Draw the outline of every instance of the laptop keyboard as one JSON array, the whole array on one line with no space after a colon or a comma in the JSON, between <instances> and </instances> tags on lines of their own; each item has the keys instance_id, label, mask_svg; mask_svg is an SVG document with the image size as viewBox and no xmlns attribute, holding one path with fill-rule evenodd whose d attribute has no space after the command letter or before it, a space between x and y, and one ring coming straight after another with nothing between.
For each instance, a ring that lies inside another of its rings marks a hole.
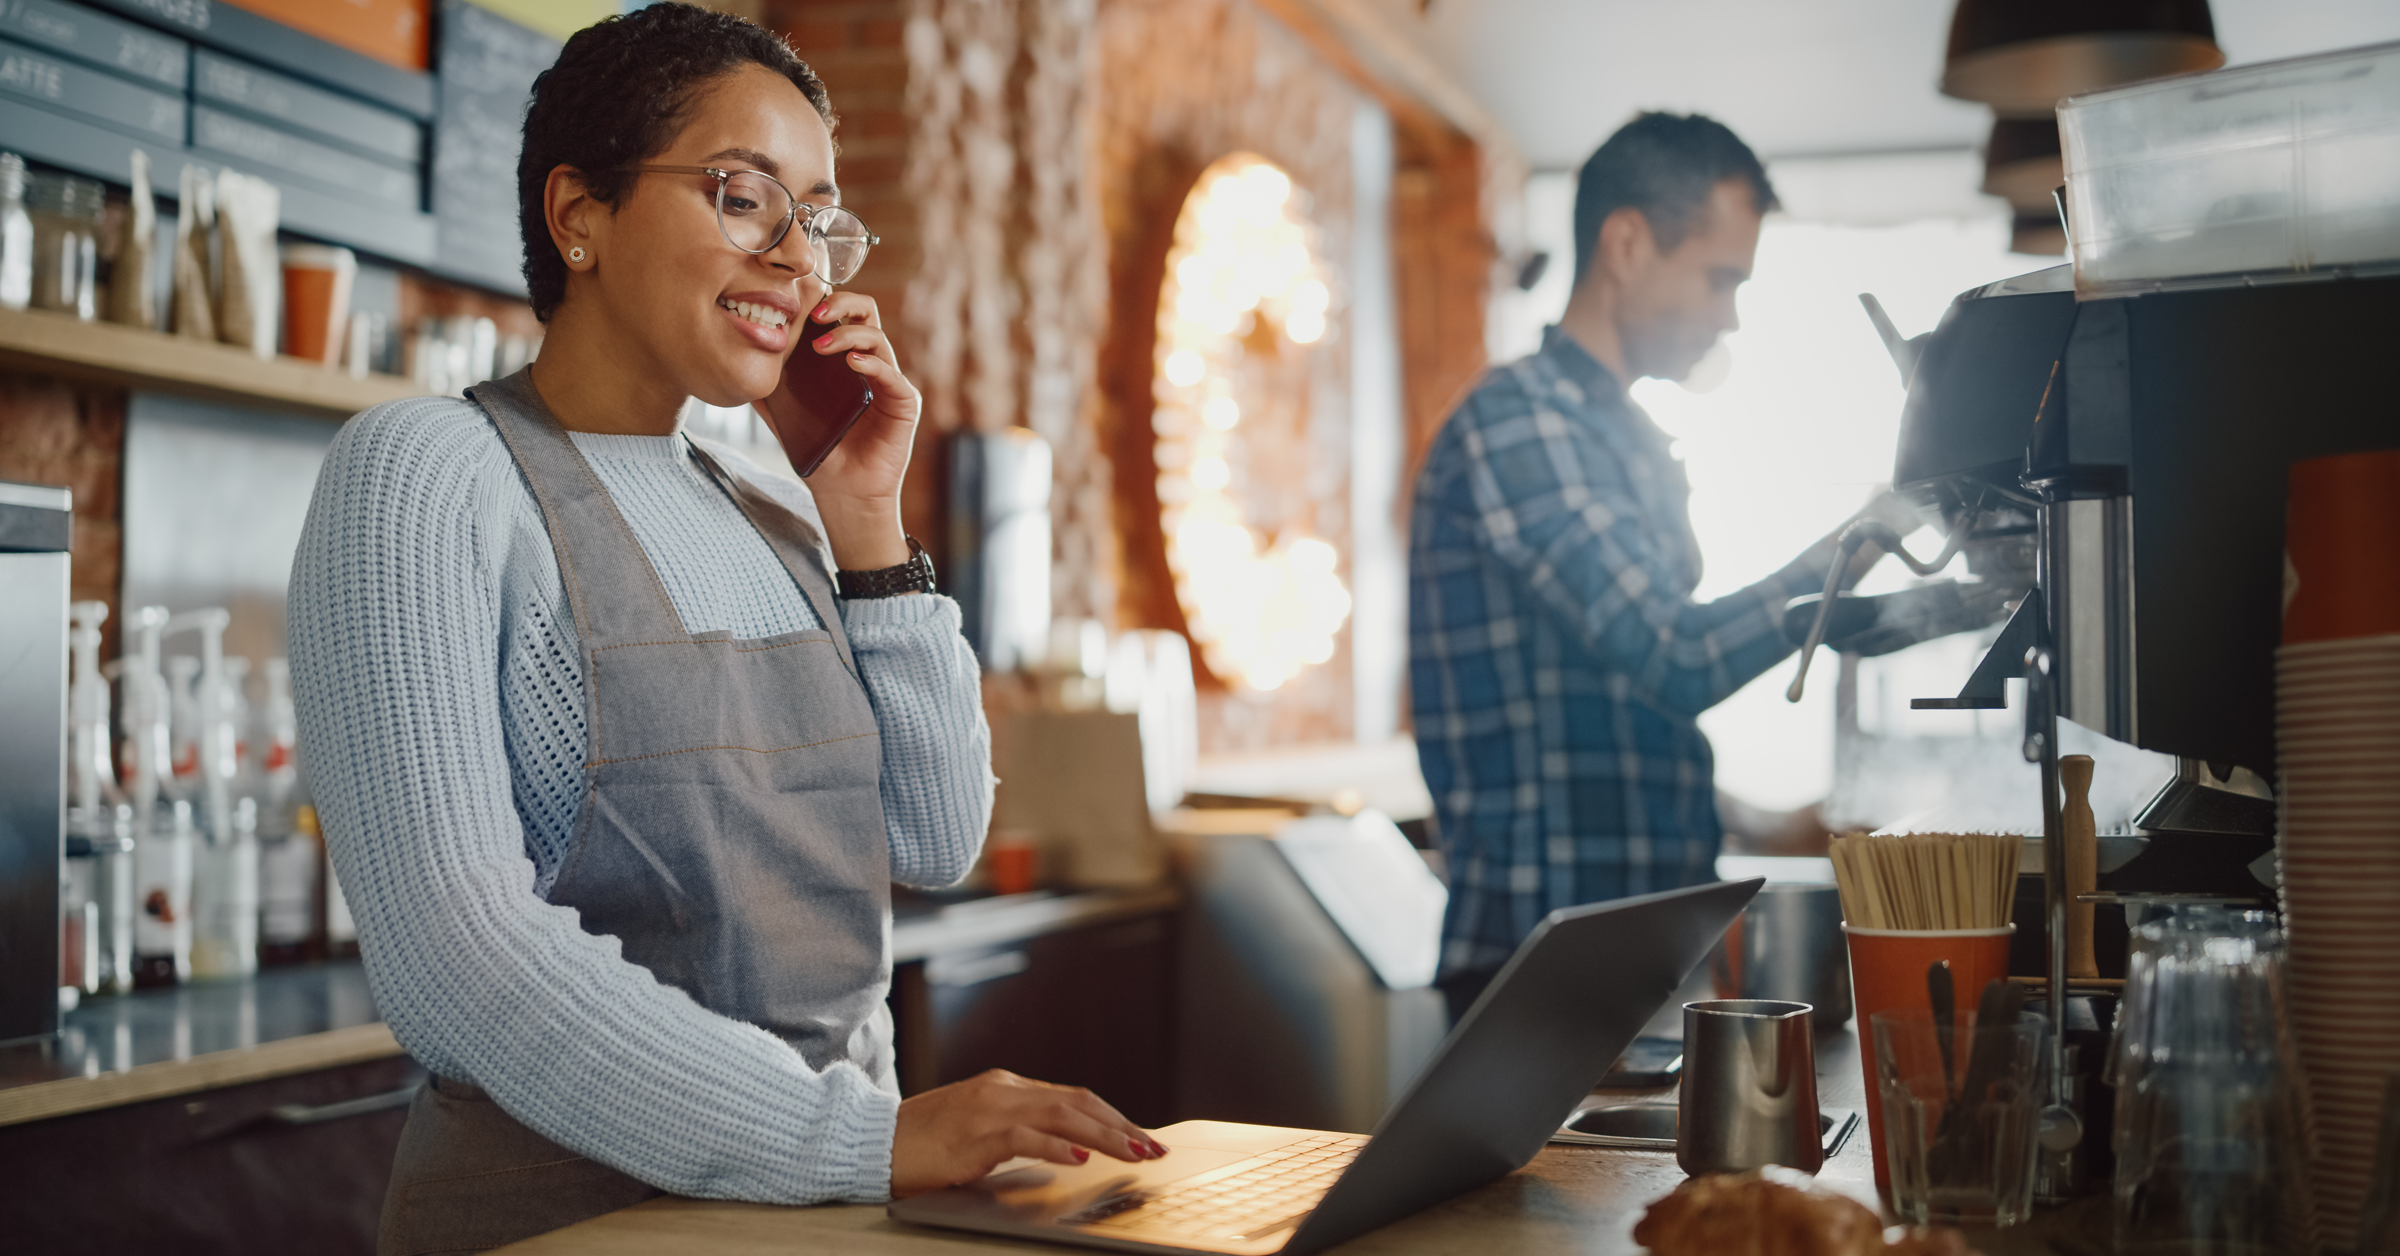
<instances>
[{"instance_id":1,"label":"laptop keyboard","mask_svg":"<svg viewBox=\"0 0 2400 1256\"><path fill-rule=\"evenodd\" d=\"M1155 1194L1127 1196L1098 1205L1068 1219L1102 1229L1168 1229L1184 1235L1224 1241L1241 1241L1262 1237L1288 1227L1308 1215L1368 1140L1354 1135L1323 1135L1310 1137L1199 1177L1208 1179L1192 1185L1172 1183Z\"/></svg>"}]
</instances>

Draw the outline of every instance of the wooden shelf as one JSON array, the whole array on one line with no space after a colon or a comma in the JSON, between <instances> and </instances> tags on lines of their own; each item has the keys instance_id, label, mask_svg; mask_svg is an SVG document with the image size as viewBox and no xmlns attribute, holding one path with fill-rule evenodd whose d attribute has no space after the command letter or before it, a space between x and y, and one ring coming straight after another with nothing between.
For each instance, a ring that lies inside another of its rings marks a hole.
<instances>
[{"instance_id":1,"label":"wooden shelf","mask_svg":"<svg viewBox=\"0 0 2400 1256\"><path fill-rule=\"evenodd\" d=\"M146 1064L129 1070L29 1084L0 1091L0 1127L388 1057L404 1053L385 1024L377 1022L183 1059Z\"/></svg>"},{"instance_id":2,"label":"wooden shelf","mask_svg":"<svg viewBox=\"0 0 2400 1256\"><path fill-rule=\"evenodd\" d=\"M174 394L223 403L271 408L338 420L382 402L417 395L421 390L404 378L378 374L362 379L289 356L264 361L238 347L194 340L107 322L83 322L67 315L45 311L0 309L0 370L46 374L127 388Z\"/></svg>"}]
</instances>

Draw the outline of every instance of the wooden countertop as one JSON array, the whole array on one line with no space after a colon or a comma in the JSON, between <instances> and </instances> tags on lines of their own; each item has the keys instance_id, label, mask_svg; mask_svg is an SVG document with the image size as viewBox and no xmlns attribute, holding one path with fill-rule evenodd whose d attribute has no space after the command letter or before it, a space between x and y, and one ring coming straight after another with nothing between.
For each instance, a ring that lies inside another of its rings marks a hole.
<instances>
[{"instance_id":1,"label":"wooden countertop","mask_svg":"<svg viewBox=\"0 0 2400 1256\"><path fill-rule=\"evenodd\" d=\"M403 1054L389 1028L376 1019L360 964L353 960L268 971L245 981L194 985L90 1001L67 1017L65 1032L52 1040L0 1048L0 1127L262 1080ZM894 963L906 963L942 953L996 945L1173 908L1181 900L1178 888L1162 885L1135 889L1050 893L905 903L892 931Z\"/></svg>"},{"instance_id":2,"label":"wooden countertop","mask_svg":"<svg viewBox=\"0 0 2400 1256\"><path fill-rule=\"evenodd\" d=\"M905 901L897 905L892 937L893 963L899 964L927 958L931 955L1026 940L1034 937L1171 909L1181 903L1181 890L1170 883L1146 887L1076 892L1037 891L1025 894L966 899L943 906L916 907Z\"/></svg>"},{"instance_id":3,"label":"wooden countertop","mask_svg":"<svg viewBox=\"0 0 2400 1256\"><path fill-rule=\"evenodd\" d=\"M0 1126L7 1126L396 1056L404 1053L386 1025L379 1022L179 1059L140 1065L122 1071L29 1084L0 1090Z\"/></svg>"},{"instance_id":4,"label":"wooden countertop","mask_svg":"<svg viewBox=\"0 0 2400 1256\"><path fill-rule=\"evenodd\" d=\"M1333 1248L1344 1256L1604 1256L1641 1251L1630 1232L1648 1206L1685 1180L1672 1152L1553 1145L1516 1173ZM794 1251L833 1251L880 1256L995 1256L1088 1250L904 1225L890 1219L881 1205L789 1207L663 1197L499 1250L511 1256L630 1256L665 1251L723 1256L779 1256ZM1827 1110L1860 1108L1864 1087L1855 1032L1845 1029L1818 1039L1819 1104ZM1878 1209L1868 1137L1861 1128L1826 1164L1818 1181ZM1970 1241L1989 1256L2049 1252L2042 1225L1997 1234L1975 1233ZM1610 1092L1611 1101L1673 1101L1671 1092Z\"/></svg>"},{"instance_id":5,"label":"wooden countertop","mask_svg":"<svg viewBox=\"0 0 2400 1256\"><path fill-rule=\"evenodd\" d=\"M1670 1192L1684 1177L1672 1154L1552 1145L1517 1173L1334 1248L1345 1256L1552 1256L1598 1256L1639 1251L1630 1231L1649 1202ZM727 1256L782 1256L793 1251L858 1253L867 1256L1019 1256L1025 1253L1087 1250L902 1225L889 1219L880 1205L795 1208L669 1198L656 1200L501 1249L510 1256L616 1256L670 1251Z\"/></svg>"},{"instance_id":6,"label":"wooden countertop","mask_svg":"<svg viewBox=\"0 0 2400 1256\"><path fill-rule=\"evenodd\" d=\"M350 960L263 970L249 979L186 985L88 1001L64 1018L63 1031L51 1039L0 1047L0 1127L400 1055L402 1050L375 1012L361 964Z\"/></svg>"}]
</instances>

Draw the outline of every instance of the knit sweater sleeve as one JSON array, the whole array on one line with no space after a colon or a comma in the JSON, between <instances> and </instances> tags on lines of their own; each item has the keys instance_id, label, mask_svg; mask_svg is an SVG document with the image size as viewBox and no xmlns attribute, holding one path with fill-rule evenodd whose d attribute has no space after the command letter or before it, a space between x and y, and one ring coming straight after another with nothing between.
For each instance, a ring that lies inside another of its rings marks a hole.
<instances>
[{"instance_id":1,"label":"knit sweater sleeve","mask_svg":"<svg viewBox=\"0 0 2400 1256\"><path fill-rule=\"evenodd\" d=\"M290 650L301 737L334 865L354 911L375 1002L404 1047L434 1072L483 1085L508 1113L557 1143L676 1194L794 1204L887 1197L897 1099L848 1062L813 1072L794 1049L760 1029L714 1014L623 957L618 939L585 932L573 910L541 901L511 793L499 708L499 603L493 500L516 474L477 416L452 402L426 400L381 406L352 421L334 442L318 481L292 575L289 600Z\"/></svg>"},{"instance_id":2,"label":"knit sweater sleeve","mask_svg":"<svg viewBox=\"0 0 2400 1256\"><path fill-rule=\"evenodd\" d=\"M988 828L996 782L991 770L990 732L982 709L977 659L961 634L959 606L948 597L916 595L844 602L841 613L882 735L882 794L895 882L932 889L957 883L972 869Z\"/></svg>"}]
</instances>

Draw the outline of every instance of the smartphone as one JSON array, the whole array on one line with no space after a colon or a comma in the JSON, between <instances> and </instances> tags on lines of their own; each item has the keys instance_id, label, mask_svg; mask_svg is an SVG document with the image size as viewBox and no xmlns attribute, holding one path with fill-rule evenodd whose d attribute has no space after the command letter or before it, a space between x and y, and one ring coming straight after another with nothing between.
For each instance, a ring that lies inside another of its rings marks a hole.
<instances>
[{"instance_id":1,"label":"smartphone","mask_svg":"<svg viewBox=\"0 0 2400 1256\"><path fill-rule=\"evenodd\" d=\"M847 353L821 354L814 349L814 341L833 330L835 326L807 320L800 337L785 366L783 374L798 405L796 413L770 423L793 468L802 478L810 477L864 413L874 398L869 380L851 368Z\"/></svg>"}]
</instances>

